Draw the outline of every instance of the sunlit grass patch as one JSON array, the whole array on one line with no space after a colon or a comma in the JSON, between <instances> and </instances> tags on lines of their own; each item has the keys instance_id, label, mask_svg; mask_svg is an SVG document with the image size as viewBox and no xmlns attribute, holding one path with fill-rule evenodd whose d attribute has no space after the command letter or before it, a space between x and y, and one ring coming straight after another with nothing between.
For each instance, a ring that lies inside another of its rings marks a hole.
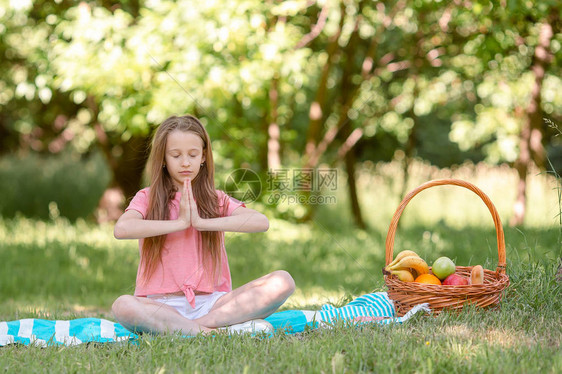
<instances>
[{"instance_id":1,"label":"sunlit grass patch","mask_svg":"<svg viewBox=\"0 0 562 374\"><path fill-rule=\"evenodd\" d=\"M301 288L299 288L294 292L283 306L283 309L293 309L316 310L320 309L321 306L325 304L331 304L335 306L340 306L350 301L353 296L360 296L358 295L352 295L342 289L338 290L327 290L320 287L311 287L305 291Z\"/></svg>"},{"instance_id":2,"label":"sunlit grass patch","mask_svg":"<svg viewBox=\"0 0 562 374\"><path fill-rule=\"evenodd\" d=\"M364 163L357 179L359 200L364 217L368 225L379 230L386 230L394 212L405 194L427 181L437 179L460 179L474 184L490 197L504 224L508 223L513 213L518 178L515 170L506 165L494 166L483 163L475 164L467 163L451 169L440 169L421 161L413 161L408 170L408 185L404 187L404 172L401 162L383 163ZM490 213L480 198L471 191L455 186L438 186L423 191L410 202L400 221L406 225L423 223L429 226L444 222L451 227L480 226L489 227L493 225ZM534 169L530 171L527 181L527 209L525 223L527 227L554 227L558 224L557 215L559 211L556 178L551 174ZM343 175L336 192L338 205L320 205L317 219L332 229L347 229L353 225L348 206L348 192Z\"/></svg>"}]
</instances>

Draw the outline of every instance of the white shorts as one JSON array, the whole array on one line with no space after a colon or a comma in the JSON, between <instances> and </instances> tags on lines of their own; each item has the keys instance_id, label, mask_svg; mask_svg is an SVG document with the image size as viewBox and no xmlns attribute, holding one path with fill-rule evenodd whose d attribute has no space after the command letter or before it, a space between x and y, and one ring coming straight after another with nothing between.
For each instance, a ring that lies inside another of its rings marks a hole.
<instances>
[{"instance_id":1,"label":"white shorts","mask_svg":"<svg viewBox=\"0 0 562 374\"><path fill-rule=\"evenodd\" d=\"M215 293L207 294L195 295L195 308L192 308L184 295L148 295L147 298L165 304L174 308L185 318L192 320L202 317L207 314L208 314L218 299L228 292L213 292Z\"/></svg>"}]
</instances>

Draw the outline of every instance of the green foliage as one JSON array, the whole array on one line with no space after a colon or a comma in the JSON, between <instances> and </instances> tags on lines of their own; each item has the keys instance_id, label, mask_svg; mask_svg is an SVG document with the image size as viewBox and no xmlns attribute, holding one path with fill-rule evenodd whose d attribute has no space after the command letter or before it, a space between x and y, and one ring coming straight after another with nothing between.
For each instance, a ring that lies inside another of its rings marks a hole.
<instances>
[{"instance_id":1,"label":"green foliage","mask_svg":"<svg viewBox=\"0 0 562 374\"><path fill-rule=\"evenodd\" d=\"M494 163L515 161L519 153L519 141L522 125L522 113L529 110L531 95L534 88L536 71L533 65L545 52L539 44L541 26L548 21L553 29L553 35L547 48L553 57L546 62L546 70L539 95L542 99L541 110L545 117L560 118L562 106L560 71L560 52L562 36L556 28L560 21L557 15L561 9L552 2L541 2L536 6L531 2L510 1L509 7L518 11L508 17L506 11L490 3L485 5L475 4L473 10L479 9L481 13L472 26L483 32L471 35L464 48L464 53L475 58L463 60L464 54L453 58L454 65L461 67L463 61L470 64L461 68L461 76L471 79L478 76L477 80L472 79L471 90L474 97L474 112L457 113L453 116L450 135L452 141L458 143L461 150L482 147L487 159ZM477 74L473 72L474 64L480 68Z\"/></svg>"},{"instance_id":2,"label":"green foliage","mask_svg":"<svg viewBox=\"0 0 562 374\"><path fill-rule=\"evenodd\" d=\"M553 30L538 103L541 114L556 121L562 116L562 103L560 73L562 35L560 31L560 7L557 1L526 2L506 1L509 12L490 1L478 1L456 6L444 1L398 1L382 4L366 1L288 1L272 4L256 0L194 2L190 0L158 1L19 2L0 0L0 56L0 128L1 154L21 147L45 153L57 153L66 148L80 155L100 146L114 174L126 160L125 146L150 135L158 123L171 114L190 112L202 118L212 137L219 174L240 167L249 167L261 175L268 170L268 151L273 151L268 125L278 124L281 165L301 167L308 154L307 146L329 140L318 162L338 167L343 146L350 143L357 162L390 160L404 151L407 157L415 155L442 167L485 158L492 163L512 162L518 157L521 131L535 81L532 69L543 25L550 24ZM560 144L548 129L541 129L544 144L554 155ZM317 103L321 109L318 132L313 129L311 114ZM335 137L331 137L336 126L340 127ZM350 134L360 137L352 143ZM292 216L283 211L278 216Z\"/></svg>"},{"instance_id":3,"label":"green foliage","mask_svg":"<svg viewBox=\"0 0 562 374\"><path fill-rule=\"evenodd\" d=\"M91 216L98 204L99 200L108 184L110 176L106 164L99 154L89 156L82 159L64 153L57 156L43 157L32 154L24 157L12 156L3 157L0 161L0 194L2 198L0 202L0 216L7 217L13 217L19 213L29 217L33 217L43 219L63 217L74 220Z\"/></svg>"},{"instance_id":4,"label":"green foliage","mask_svg":"<svg viewBox=\"0 0 562 374\"><path fill-rule=\"evenodd\" d=\"M179 2L153 2L151 7L143 8L138 19L119 9L113 12L84 4L70 9L53 31L56 36L51 53L51 60L58 78L54 82L60 91L69 92L79 105L90 95L95 99L98 120L108 134L121 136L123 142L133 135L150 133L152 127L173 113L195 112L205 119L213 139L224 139L229 142L218 142L216 147L221 154L231 154L230 158L240 156L247 160L256 157L248 147L236 148L237 141L263 142L262 135L253 131L255 122L266 116L264 96L274 75L287 76L297 79L308 52L291 50L296 35L291 24L274 26L266 32L268 20L264 2L258 1L222 2ZM296 87L287 86L290 95L294 95ZM283 64L282 51L291 63ZM85 122L85 135L93 131ZM90 105L90 115L94 114Z\"/></svg>"},{"instance_id":5,"label":"green foliage","mask_svg":"<svg viewBox=\"0 0 562 374\"><path fill-rule=\"evenodd\" d=\"M6 0L0 6L4 26L0 29L7 70L2 76L2 104L32 102L32 111L10 106L5 114L15 116L8 121L9 130L25 135L35 126L48 125L33 113L40 108L63 107L68 116L65 124L75 136L71 143L81 153L96 143L92 123L98 122L109 136L127 141L131 136L150 133L152 127L172 113L194 112L205 118L214 139L220 154L237 164L259 158L267 139L264 131L272 113L270 90L274 79L278 84L277 122L281 127L286 159L291 160L304 149L310 107L317 91L321 73L327 62L330 39L340 33L329 80L323 120L328 128L340 117L341 93L356 95L347 115L355 128L364 129L363 142L377 144L377 133L405 144L416 118L433 114L420 122L431 128L434 120L453 124L451 138L464 150L487 142L486 154L494 161L512 160L517 151L518 120L510 114L515 106L525 104L529 94L528 70L537 42L538 25L557 11L556 2L541 2L540 8L517 2L509 2L517 11L507 18L503 8L486 1L463 7L452 7L447 4L409 1L377 7L368 2L352 1L343 8L334 0L312 6L303 1L284 2L273 7L256 0L201 2L186 1L112 4L92 1L75 4L40 2L34 7L27 3L17 6ZM560 118L559 61L555 60L547 69L542 96L544 114ZM326 24L309 44L296 48L318 21L320 7L325 5L327 10ZM561 34L555 33L550 47L553 56L559 56ZM341 81L347 67L351 67L351 84ZM364 63L373 63L372 71L361 71ZM247 147L237 147L239 141Z\"/></svg>"}]
</instances>

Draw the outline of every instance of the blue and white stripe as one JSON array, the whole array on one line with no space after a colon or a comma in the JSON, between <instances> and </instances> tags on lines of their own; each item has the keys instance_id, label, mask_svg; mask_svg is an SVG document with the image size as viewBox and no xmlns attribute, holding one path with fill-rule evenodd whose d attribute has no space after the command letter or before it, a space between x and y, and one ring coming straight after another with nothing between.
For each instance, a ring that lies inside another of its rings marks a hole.
<instances>
[{"instance_id":1,"label":"blue and white stripe","mask_svg":"<svg viewBox=\"0 0 562 374\"><path fill-rule=\"evenodd\" d=\"M378 292L361 296L351 302L343 307L337 308L329 304L324 304L319 311L286 311L276 313L265 319L277 330L282 329L289 333L296 333L301 332L307 329L323 328L328 328L339 322L345 322L351 324L373 323L384 324L401 323L406 321L416 313L421 310L429 312L430 310L427 304L422 304L415 307L403 317L396 317L395 309L386 292ZM355 322L354 320L359 317L380 317L383 319L367 322Z\"/></svg>"},{"instance_id":2,"label":"blue and white stripe","mask_svg":"<svg viewBox=\"0 0 562 374\"><path fill-rule=\"evenodd\" d=\"M7 322L0 322L0 346L17 343L25 345L35 345L39 346L62 345L70 346L80 344L84 342L117 342L137 337L119 324L104 319L94 318L83 318L67 321L63 320L25 319Z\"/></svg>"}]
</instances>

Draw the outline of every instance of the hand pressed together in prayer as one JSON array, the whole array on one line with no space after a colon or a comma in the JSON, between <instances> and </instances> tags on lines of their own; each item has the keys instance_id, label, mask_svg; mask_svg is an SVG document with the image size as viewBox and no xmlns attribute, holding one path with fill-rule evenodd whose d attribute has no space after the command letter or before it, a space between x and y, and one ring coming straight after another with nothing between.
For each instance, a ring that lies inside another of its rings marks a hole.
<instances>
[{"instance_id":1,"label":"hand pressed together in prayer","mask_svg":"<svg viewBox=\"0 0 562 374\"><path fill-rule=\"evenodd\" d=\"M197 205L194 198L191 184L191 180L188 178L184 180L181 194L180 205L179 219L186 221L186 228L192 227L197 230L200 230L203 223L204 219L200 217L198 212Z\"/></svg>"}]
</instances>

